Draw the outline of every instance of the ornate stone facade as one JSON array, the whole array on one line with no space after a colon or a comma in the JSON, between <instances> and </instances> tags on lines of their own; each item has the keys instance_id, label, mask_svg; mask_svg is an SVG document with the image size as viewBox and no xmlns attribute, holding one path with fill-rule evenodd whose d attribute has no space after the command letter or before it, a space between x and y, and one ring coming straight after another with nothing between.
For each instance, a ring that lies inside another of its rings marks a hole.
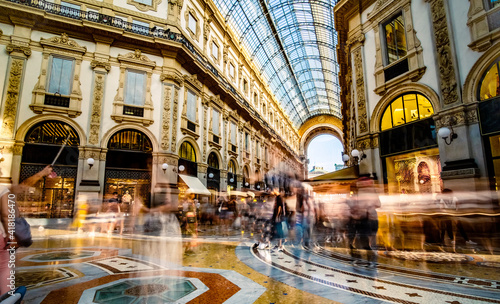
<instances>
[{"instance_id":1,"label":"ornate stone facade","mask_svg":"<svg viewBox=\"0 0 500 304\"><path fill-rule=\"evenodd\" d=\"M100 72L96 72L94 80L94 88L92 104L91 111L90 125L90 129L88 143L91 145L99 145L100 130L102 109L102 102L104 97L104 93L105 79L106 75Z\"/></svg>"},{"instance_id":2,"label":"ornate stone facade","mask_svg":"<svg viewBox=\"0 0 500 304\"><path fill-rule=\"evenodd\" d=\"M2 123L0 136L3 138L13 138L14 132L15 123L17 115L18 107L22 76L25 60L16 58L11 58L10 70L8 74L8 82L5 104L3 111L3 123Z\"/></svg>"},{"instance_id":3,"label":"ornate stone facade","mask_svg":"<svg viewBox=\"0 0 500 304\"><path fill-rule=\"evenodd\" d=\"M438 58L438 63L440 75L440 85L442 98L445 105L450 105L460 101L458 90L458 87L454 65L455 65L452 52L447 21L447 17L443 0L429 0L431 11L434 34Z\"/></svg>"},{"instance_id":4,"label":"ornate stone facade","mask_svg":"<svg viewBox=\"0 0 500 304\"><path fill-rule=\"evenodd\" d=\"M355 73L356 87L357 109L357 118L359 129L360 134L368 132L368 120L366 107L365 86L363 68L363 60L361 50L361 46L353 51L353 60Z\"/></svg>"}]
</instances>

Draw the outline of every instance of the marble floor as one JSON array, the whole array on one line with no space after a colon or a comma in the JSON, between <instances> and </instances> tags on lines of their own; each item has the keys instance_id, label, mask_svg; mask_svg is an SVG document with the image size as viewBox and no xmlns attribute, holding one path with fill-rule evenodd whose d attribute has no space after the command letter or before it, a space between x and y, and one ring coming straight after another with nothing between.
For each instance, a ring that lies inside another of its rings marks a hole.
<instances>
[{"instance_id":1,"label":"marble floor","mask_svg":"<svg viewBox=\"0 0 500 304\"><path fill-rule=\"evenodd\" d=\"M68 230L45 229L34 233L35 241L31 247L19 249L17 253L16 284L28 286L25 303L73 303L77 304L100 303L426 303L500 303L500 252L483 252L479 250L459 251L388 251L380 250L373 255L360 250L353 252L324 243L307 249L300 245L286 244L283 251L256 248L251 238L234 233L228 237L207 236L189 237L164 237L130 233L105 235L101 234L78 233Z\"/></svg>"}]
</instances>

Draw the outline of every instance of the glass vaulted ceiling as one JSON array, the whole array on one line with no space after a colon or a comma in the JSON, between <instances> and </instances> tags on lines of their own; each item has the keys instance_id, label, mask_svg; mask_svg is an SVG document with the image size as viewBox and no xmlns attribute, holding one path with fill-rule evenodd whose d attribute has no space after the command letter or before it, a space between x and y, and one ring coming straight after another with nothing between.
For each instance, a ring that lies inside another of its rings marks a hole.
<instances>
[{"instance_id":1,"label":"glass vaulted ceiling","mask_svg":"<svg viewBox=\"0 0 500 304\"><path fill-rule=\"evenodd\" d=\"M338 77L338 67L335 49L337 42L337 35L334 29L333 10L336 0L214 0L229 26L234 30L240 41L250 54L277 99L297 128L310 117L320 114L331 114L341 119Z\"/></svg>"}]
</instances>

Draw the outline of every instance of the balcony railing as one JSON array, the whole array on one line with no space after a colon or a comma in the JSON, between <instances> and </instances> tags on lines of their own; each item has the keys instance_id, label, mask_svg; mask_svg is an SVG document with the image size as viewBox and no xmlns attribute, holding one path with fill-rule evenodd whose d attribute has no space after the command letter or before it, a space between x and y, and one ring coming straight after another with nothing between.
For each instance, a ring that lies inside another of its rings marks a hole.
<instances>
[{"instance_id":1,"label":"balcony railing","mask_svg":"<svg viewBox=\"0 0 500 304\"><path fill-rule=\"evenodd\" d=\"M144 108L127 106L125 105L123 108L123 114L126 115L141 117L145 116L144 115Z\"/></svg>"},{"instance_id":2,"label":"balcony railing","mask_svg":"<svg viewBox=\"0 0 500 304\"><path fill-rule=\"evenodd\" d=\"M69 108L70 104L70 99L69 97L65 97L58 94L56 95L50 95L46 94L44 100L44 104L47 105L57 106L62 107Z\"/></svg>"},{"instance_id":3,"label":"balcony railing","mask_svg":"<svg viewBox=\"0 0 500 304\"><path fill-rule=\"evenodd\" d=\"M171 32L170 29L165 29L154 27L150 28L125 21L119 17L115 17L91 11L83 11L70 7L41 0L2 0L24 5L43 10L49 13L58 15L78 20L83 20L102 24L121 29L127 32L135 33L141 35L164 39L180 43L186 47L202 65L208 69L218 80L221 85L233 94L235 98L253 117L267 128L268 132L275 136L282 146L286 148L291 154L298 158L298 156L274 130L269 125L250 105L237 91L200 52L198 52L191 42L182 35L184 34Z\"/></svg>"}]
</instances>

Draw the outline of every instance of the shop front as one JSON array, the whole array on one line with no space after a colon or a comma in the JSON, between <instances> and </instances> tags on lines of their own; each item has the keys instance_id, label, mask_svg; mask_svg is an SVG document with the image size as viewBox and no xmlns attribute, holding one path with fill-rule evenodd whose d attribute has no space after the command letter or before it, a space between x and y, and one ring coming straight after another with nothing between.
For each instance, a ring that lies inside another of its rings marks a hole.
<instances>
[{"instance_id":1,"label":"shop front","mask_svg":"<svg viewBox=\"0 0 500 304\"><path fill-rule=\"evenodd\" d=\"M220 191L220 176L219 163L217 155L213 152L209 154L208 160L207 177L207 187L211 194L210 199L210 203L215 204Z\"/></svg>"},{"instance_id":2,"label":"shop front","mask_svg":"<svg viewBox=\"0 0 500 304\"><path fill-rule=\"evenodd\" d=\"M402 95L394 99L386 108L381 118L380 149L384 178L384 182L387 186L388 193L393 194L434 193L442 191L441 166L436 134L436 128L432 116L434 112L431 102L423 95L415 92L411 92Z\"/></svg>"},{"instance_id":3,"label":"shop front","mask_svg":"<svg viewBox=\"0 0 500 304\"><path fill-rule=\"evenodd\" d=\"M104 192L104 201L113 196L113 193L117 193L122 203L122 211L127 212L131 209L133 204L140 202L149 207L151 203L151 190L152 146L151 140L143 133L139 131L130 129L126 129L115 133L108 142L108 151L106 157L105 180L103 194Z\"/></svg>"},{"instance_id":4,"label":"shop front","mask_svg":"<svg viewBox=\"0 0 500 304\"><path fill-rule=\"evenodd\" d=\"M68 218L73 217L75 196L75 182L77 178L79 137L74 129L66 123L58 121L44 121L35 125L27 132L21 163L19 182L21 183L28 178L40 171L49 164L53 164L54 174L43 178L32 187L26 189L18 195L19 208L22 216L30 218Z\"/></svg>"},{"instance_id":5,"label":"shop front","mask_svg":"<svg viewBox=\"0 0 500 304\"><path fill-rule=\"evenodd\" d=\"M500 58L497 58L482 77L478 91L478 100L480 101L478 106L481 131L485 148L486 160L490 184L490 188L497 193L497 197L500 202L500 193L499 189L500 185L500 102L500 79L499 75L500 67Z\"/></svg>"}]
</instances>

